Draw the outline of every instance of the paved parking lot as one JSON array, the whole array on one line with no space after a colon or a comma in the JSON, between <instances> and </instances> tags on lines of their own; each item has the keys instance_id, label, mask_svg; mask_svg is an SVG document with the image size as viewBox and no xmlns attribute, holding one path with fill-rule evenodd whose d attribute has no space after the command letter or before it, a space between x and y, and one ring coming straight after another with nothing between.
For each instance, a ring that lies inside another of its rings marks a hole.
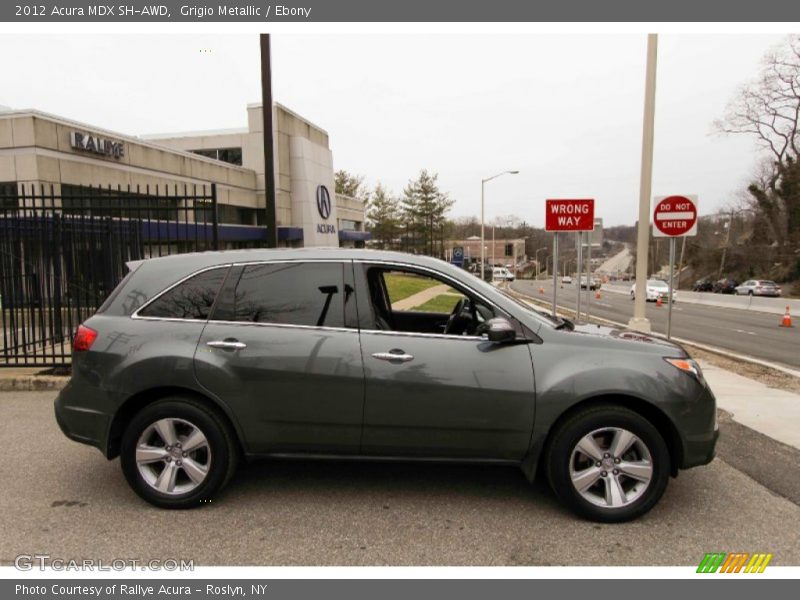
<instances>
[{"instance_id":1,"label":"paved parking lot","mask_svg":"<svg viewBox=\"0 0 800 600\"><path fill-rule=\"evenodd\" d=\"M0 483L0 564L10 565L17 554L45 553L62 559L193 559L199 565L694 565L709 551L772 552L774 565L800 565L800 507L793 492L771 490L759 474L768 466L787 477L797 472L797 450L772 446L768 439L754 443L745 427L723 422L722 456L709 466L681 473L670 485L659 506L641 520L623 525L600 525L579 520L561 508L543 483L530 487L515 468L316 462L262 462L244 467L223 495L207 507L190 511L164 511L150 507L128 490L117 461L107 462L98 451L67 440L58 429L52 414L53 392L0 393ZM764 458L754 462L749 450Z\"/></svg>"}]
</instances>

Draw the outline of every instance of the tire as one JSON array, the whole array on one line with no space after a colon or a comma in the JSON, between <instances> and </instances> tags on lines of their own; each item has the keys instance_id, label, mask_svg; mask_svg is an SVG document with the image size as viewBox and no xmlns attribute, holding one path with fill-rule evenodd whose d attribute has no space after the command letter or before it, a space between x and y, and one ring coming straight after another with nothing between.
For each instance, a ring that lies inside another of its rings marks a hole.
<instances>
[{"instance_id":1,"label":"tire","mask_svg":"<svg viewBox=\"0 0 800 600\"><path fill-rule=\"evenodd\" d=\"M213 409L196 399L184 397L169 397L157 401L145 407L132 418L123 435L120 458L122 470L130 486L142 498L157 507L175 509L195 508L209 502L228 482L235 472L239 456L238 447L233 434L224 419ZM137 457L137 447L144 452ZM173 446L166 442L171 437Z\"/></svg>"},{"instance_id":2,"label":"tire","mask_svg":"<svg viewBox=\"0 0 800 600\"><path fill-rule=\"evenodd\" d=\"M670 457L666 443L656 428L638 413L617 405L601 405L582 410L566 419L553 434L544 456L547 478L556 496L574 513L589 520L607 523L617 523L633 520L648 512L658 501L665 491L671 470ZM621 431L633 435L635 439L617 462L614 457L611 443ZM594 453L600 449L599 462L590 459L577 446L590 447ZM595 441L595 447L586 444L585 440L590 437ZM637 474L637 479L625 474L622 470ZM581 491L576 486L592 483Z\"/></svg>"}]
</instances>

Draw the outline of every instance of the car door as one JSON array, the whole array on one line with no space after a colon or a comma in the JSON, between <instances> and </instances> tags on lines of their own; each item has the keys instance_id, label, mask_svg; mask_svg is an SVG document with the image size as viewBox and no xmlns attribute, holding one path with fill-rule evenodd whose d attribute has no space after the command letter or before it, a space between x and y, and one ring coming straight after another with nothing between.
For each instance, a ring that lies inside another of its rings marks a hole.
<instances>
[{"instance_id":1,"label":"car door","mask_svg":"<svg viewBox=\"0 0 800 600\"><path fill-rule=\"evenodd\" d=\"M357 454L360 442L364 394L363 371L356 319L354 289L352 283L352 262L322 261L289 261L235 265L224 284L210 319L202 333L195 356L196 375L200 383L230 406L240 422L249 450L256 453L330 453Z\"/></svg>"},{"instance_id":2,"label":"car door","mask_svg":"<svg viewBox=\"0 0 800 600\"><path fill-rule=\"evenodd\" d=\"M403 299L403 306L410 310L418 308L424 313L437 312L447 320L447 312L461 297L468 296L483 303L488 310L497 311L488 302L470 294L463 284L419 269L357 262L355 270L361 331L360 335L366 387L361 451L364 455L519 460L527 453L534 418L535 400L532 359L527 343L494 344L479 335L453 335L428 330L437 320L431 317L424 331L400 331L393 328L391 319L400 301L394 301L389 315L380 315L387 310L376 305L380 295L375 289L374 272L398 271L413 276L434 278L435 284ZM419 298L419 307L415 306L414 296ZM394 295L389 284L388 296Z\"/></svg>"}]
</instances>

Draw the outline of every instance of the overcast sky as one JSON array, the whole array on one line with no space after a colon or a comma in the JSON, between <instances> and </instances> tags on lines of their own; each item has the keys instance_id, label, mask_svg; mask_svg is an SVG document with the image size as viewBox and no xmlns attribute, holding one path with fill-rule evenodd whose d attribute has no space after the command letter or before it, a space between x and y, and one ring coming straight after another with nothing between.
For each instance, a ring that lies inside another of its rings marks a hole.
<instances>
[{"instance_id":1,"label":"overcast sky","mask_svg":"<svg viewBox=\"0 0 800 600\"><path fill-rule=\"evenodd\" d=\"M456 200L453 216L480 214L480 180L506 169L519 169L521 174L492 181L486 188L487 219L512 213L539 227L543 222L545 197L596 197L596 212L607 224L632 224L637 216L646 35L393 35L273 35L274 99L329 131L335 168L365 175L369 185L381 181L396 194L423 168L439 173L440 187ZM259 47L257 35L84 35L2 35L0 104L16 108L34 108L127 134L246 127L246 103L260 101ZM718 137L710 128L738 87L756 74L764 52L785 38L775 35L660 35L653 194L694 193L700 196L700 212L705 214L722 208L744 185L755 164L758 150L749 137Z\"/></svg>"}]
</instances>

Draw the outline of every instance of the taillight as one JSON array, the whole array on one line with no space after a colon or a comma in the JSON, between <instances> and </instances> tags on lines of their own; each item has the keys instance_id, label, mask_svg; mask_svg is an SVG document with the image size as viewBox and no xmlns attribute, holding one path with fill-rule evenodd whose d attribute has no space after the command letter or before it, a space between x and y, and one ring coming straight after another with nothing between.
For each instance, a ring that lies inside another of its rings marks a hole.
<instances>
[{"instance_id":1,"label":"taillight","mask_svg":"<svg viewBox=\"0 0 800 600\"><path fill-rule=\"evenodd\" d=\"M74 337L72 347L74 351L79 352L88 351L98 336L98 332L90 328L83 325L80 325Z\"/></svg>"}]
</instances>

